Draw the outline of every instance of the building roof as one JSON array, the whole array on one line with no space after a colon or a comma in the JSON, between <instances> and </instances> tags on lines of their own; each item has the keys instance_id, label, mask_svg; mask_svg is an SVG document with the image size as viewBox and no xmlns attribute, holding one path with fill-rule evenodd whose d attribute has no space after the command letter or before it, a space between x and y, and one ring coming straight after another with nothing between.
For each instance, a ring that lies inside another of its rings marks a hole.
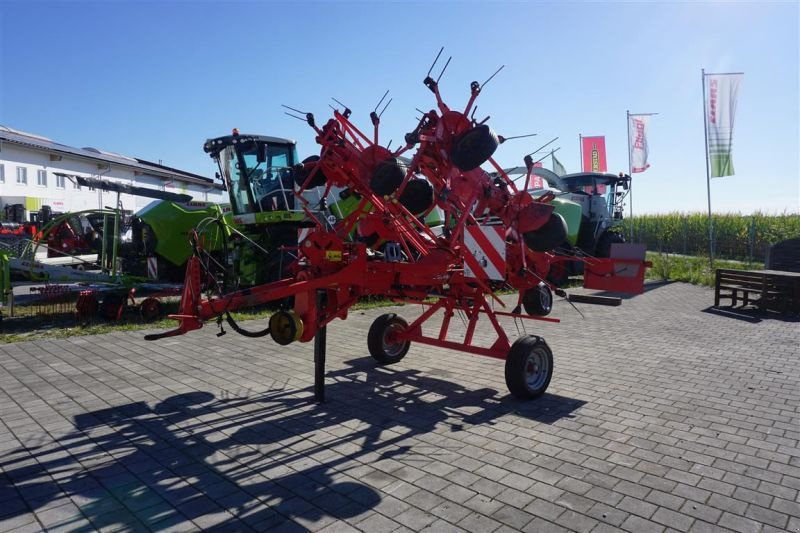
<instances>
[{"instance_id":1,"label":"building roof","mask_svg":"<svg viewBox=\"0 0 800 533\"><path fill-rule=\"evenodd\" d=\"M32 148L93 161L100 161L131 169L143 173L159 177L218 188L222 188L221 184L214 183L213 179L160 164L91 147L77 148L62 144L45 137L0 125L0 140Z\"/></svg>"}]
</instances>

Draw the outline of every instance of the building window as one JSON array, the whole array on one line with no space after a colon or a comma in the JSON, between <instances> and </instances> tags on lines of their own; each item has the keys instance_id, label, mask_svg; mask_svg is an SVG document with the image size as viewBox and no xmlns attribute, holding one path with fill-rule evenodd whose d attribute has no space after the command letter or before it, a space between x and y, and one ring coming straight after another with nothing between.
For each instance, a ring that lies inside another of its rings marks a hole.
<instances>
[{"instance_id":1,"label":"building window","mask_svg":"<svg viewBox=\"0 0 800 533\"><path fill-rule=\"evenodd\" d=\"M64 189L65 187L65 177L62 175L56 175L56 187L59 188Z\"/></svg>"},{"instance_id":2,"label":"building window","mask_svg":"<svg viewBox=\"0 0 800 533\"><path fill-rule=\"evenodd\" d=\"M81 191L81 187L80 185L75 177L74 176L71 180L73 184L73 189Z\"/></svg>"},{"instance_id":3,"label":"building window","mask_svg":"<svg viewBox=\"0 0 800 533\"><path fill-rule=\"evenodd\" d=\"M23 167L17 167L16 171L17 177L16 175L17 183L20 184L26 185L27 183L27 168Z\"/></svg>"},{"instance_id":4,"label":"building window","mask_svg":"<svg viewBox=\"0 0 800 533\"><path fill-rule=\"evenodd\" d=\"M5 173L4 164L0 164L0 183L5 183Z\"/></svg>"},{"instance_id":5,"label":"building window","mask_svg":"<svg viewBox=\"0 0 800 533\"><path fill-rule=\"evenodd\" d=\"M46 187L47 185L47 171L45 170L38 170L37 175L37 185Z\"/></svg>"}]
</instances>

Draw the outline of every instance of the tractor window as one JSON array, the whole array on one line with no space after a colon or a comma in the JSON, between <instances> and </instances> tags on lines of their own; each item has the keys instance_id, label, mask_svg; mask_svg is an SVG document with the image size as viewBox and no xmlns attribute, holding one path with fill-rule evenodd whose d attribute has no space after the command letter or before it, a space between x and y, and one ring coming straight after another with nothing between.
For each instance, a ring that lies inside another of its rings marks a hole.
<instances>
[{"instance_id":1,"label":"tractor window","mask_svg":"<svg viewBox=\"0 0 800 533\"><path fill-rule=\"evenodd\" d=\"M233 214L244 214L271 211L291 210L294 206L293 180L291 176L291 168L295 160L293 145L273 144L253 139L245 139L235 144L226 147L217 154L221 171L229 184L229 193L232 203Z\"/></svg>"},{"instance_id":2,"label":"tractor window","mask_svg":"<svg viewBox=\"0 0 800 533\"><path fill-rule=\"evenodd\" d=\"M259 162L256 146L243 155L248 169L255 202L257 207L256 211L274 211L291 210L294 206L294 198L293 181L291 177L291 147L278 145L266 145L266 161Z\"/></svg>"}]
</instances>

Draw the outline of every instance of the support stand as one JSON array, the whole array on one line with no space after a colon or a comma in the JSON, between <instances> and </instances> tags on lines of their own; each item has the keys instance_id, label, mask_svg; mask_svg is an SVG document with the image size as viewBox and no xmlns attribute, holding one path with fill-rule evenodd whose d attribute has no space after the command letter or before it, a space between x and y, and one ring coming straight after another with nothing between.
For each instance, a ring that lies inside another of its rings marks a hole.
<instances>
[{"instance_id":1,"label":"support stand","mask_svg":"<svg viewBox=\"0 0 800 533\"><path fill-rule=\"evenodd\" d=\"M327 326L323 326L316 331L314 345L315 380L314 385L315 400L319 403L325 403L325 390L324 385L326 349L326 338ZM326 305L326 292L323 290L317 290L317 309L318 317L324 312Z\"/></svg>"}]
</instances>

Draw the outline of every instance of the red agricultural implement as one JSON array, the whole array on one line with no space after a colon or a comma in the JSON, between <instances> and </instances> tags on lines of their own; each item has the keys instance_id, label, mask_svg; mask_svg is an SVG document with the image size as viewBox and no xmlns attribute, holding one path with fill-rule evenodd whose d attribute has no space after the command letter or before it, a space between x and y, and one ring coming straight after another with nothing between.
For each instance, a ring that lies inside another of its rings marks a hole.
<instances>
[{"instance_id":1,"label":"red agricultural implement","mask_svg":"<svg viewBox=\"0 0 800 533\"><path fill-rule=\"evenodd\" d=\"M195 239L196 254L189 261L179 313L171 317L179 321L178 329L146 337L151 340L181 334L201 327L205 321L227 315L235 330L242 332L227 312L293 297L293 307L273 313L267 330L250 335L269 333L277 343L306 342L317 336L318 360L324 358L324 327L335 318L345 319L351 306L364 296L378 296L423 306L423 313L411 323L392 313L381 316L370 326L367 341L370 354L381 364L397 363L405 356L411 343L421 343L505 360L505 379L511 394L521 398L536 398L546 390L553 372L552 351L541 337L527 334L512 343L498 318L503 317L559 322L546 316L552 307L552 290L545 280L553 263L577 258L550 253L566 239L565 221L553 211L551 194L535 200L527 191L533 164L529 157L525 187L518 188L491 156L504 139L496 135L485 122L474 119L475 102L483 86L473 81L469 98L462 111L446 105L430 72L423 82L435 96L436 108L424 113L413 130L405 136L405 145L393 151L379 144L380 115L375 110L370 114L373 130L368 136L350 122L350 109L334 109L333 117L320 127L312 114L297 111L314 130L321 152L293 169L296 203L305 211L308 225L297 247L284 247L294 258L284 279L240 290L228 290L219 260L203 253L201 236ZM607 287L634 293L641 292L645 262L635 259L614 260L582 257L594 289ZM356 199L351 212L336 222L319 215L319 207L308 200L308 190L323 188L322 199L337 190L340 198ZM495 332L492 343L476 343L476 327L483 316ZM452 319L457 313L465 318L465 332L457 340L448 335ZM508 309L495 292L510 289L518 293L515 308ZM434 209L443 213L443 224L435 229L424 222ZM240 182L231 188L246 190L249 171L239 164ZM480 165L491 166L492 177ZM242 145L252 142L241 136Z\"/></svg>"}]
</instances>

